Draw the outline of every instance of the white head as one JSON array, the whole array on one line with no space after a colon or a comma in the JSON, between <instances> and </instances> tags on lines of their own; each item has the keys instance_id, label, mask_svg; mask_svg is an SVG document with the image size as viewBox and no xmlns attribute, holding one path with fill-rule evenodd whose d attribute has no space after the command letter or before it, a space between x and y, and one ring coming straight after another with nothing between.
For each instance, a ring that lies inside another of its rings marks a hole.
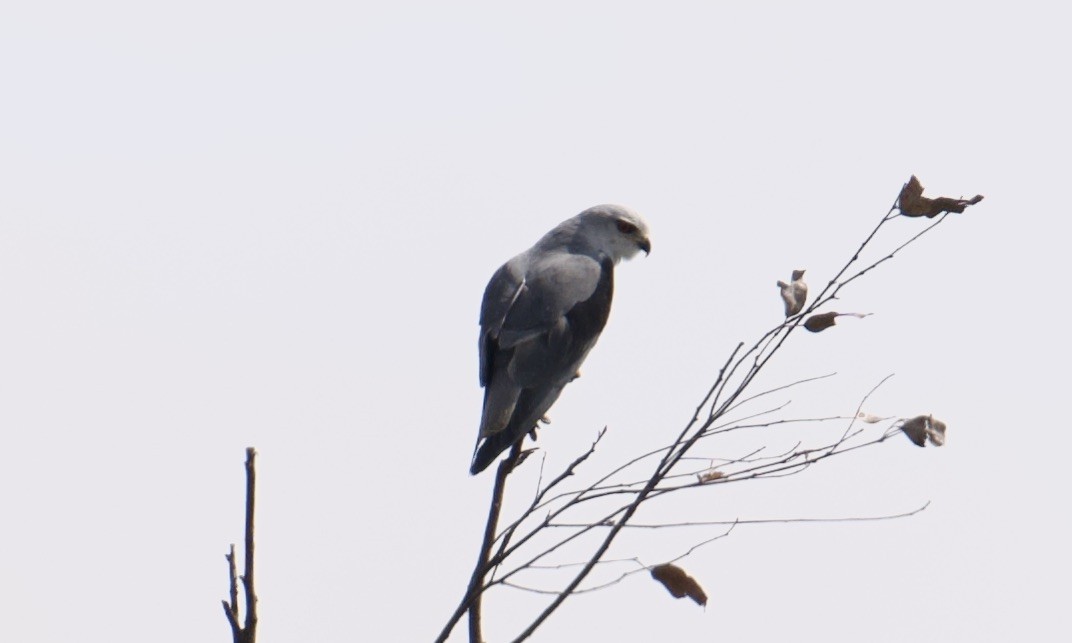
<instances>
[{"instance_id":1,"label":"white head","mask_svg":"<svg viewBox=\"0 0 1072 643\"><path fill-rule=\"evenodd\" d=\"M576 222L576 237L573 242L581 241L586 246L608 256L617 264L623 258L630 259L640 250L650 254L651 246L648 226L638 214L625 206L609 204L604 204L587 209L566 223Z\"/></svg>"}]
</instances>

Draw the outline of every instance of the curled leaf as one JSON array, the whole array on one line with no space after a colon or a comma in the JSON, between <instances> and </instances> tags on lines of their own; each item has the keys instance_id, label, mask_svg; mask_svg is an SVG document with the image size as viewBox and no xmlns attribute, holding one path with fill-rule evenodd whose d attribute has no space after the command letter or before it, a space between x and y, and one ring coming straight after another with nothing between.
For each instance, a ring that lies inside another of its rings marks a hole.
<instances>
[{"instance_id":1,"label":"curled leaf","mask_svg":"<svg viewBox=\"0 0 1072 643\"><path fill-rule=\"evenodd\" d=\"M652 567L650 571L652 577L659 582L676 598L682 598L687 596L699 605L706 606L707 596L696 580L690 576L682 569L672 564L663 564Z\"/></svg>"},{"instance_id":2,"label":"curled leaf","mask_svg":"<svg viewBox=\"0 0 1072 643\"><path fill-rule=\"evenodd\" d=\"M701 483L705 483L724 478L726 474L720 471L711 468L710 470L703 472L697 474L698 481Z\"/></svg>"},{"instance_id":3,"label":"curled leaf","mask_svg":"<svg viewBox=\"0 0 1072 643\"><path fill-rule=\"evenodd\" d=\"M902 430L914 444L920 447L924 447L928 440L935 446L943 446L945 441L946 424L930 415L921 415L903 421L901 425Z\"/></svg>"},{"instance_id":4,"label":"curled leaf","mask_svg":"<svg viewBox=\"0 0 1072 643\"><path fill-rule=\"evenodd\" d=\"M902 431L906 434L913 443L920 447L924 447L926 443L926 416L917 416L903 422L901 426Z\"/></svg>"},{"instance_id":5,"label":"curled leaf","mask_svg":"<svg viewBox=\"0 0 1072 643\"><path fill-rule=\"evenodd\" d=\"M872 424L880 422L890 418L884 418L880 417L870 414L865 413L861 411L856 418L864 422Z\"/></svg>"},{"instance_id":6,"label":"curled leaf","mask_svg":"<svg viewBox=\"0 0 1072 643\"><path fill-rule=\"evenodd\" d=\"M785 316L789 317L798 313L802 310L807 298L807 286L802 278L805 272L804 270L793 270L790 284L782 281L777 281L777 285L780 289L782 299L784 304Z\"/></svg>"},{"instance_id":7,"label":"curled leaf","mask_svg":"<svg viewBox=\"0 0 1072 643\"><path fill-rule=\"evenodd\" d=\"M804 322L804 327L811 332L820 332L836 324L835 320L838 315L836 312L828 312L813 315Z\"/></svg>"},{"instance_id":8,"label":"curled leaf","mask_svg":"<svg viewBox=\"0 0 1072 643\"><path fill-rule=\"evenodd\" d=\"M945 442L946 423L936 419L931 416L931 425L928 431L928 438L934 446L943 446Z\"/></svg>"},{"instance_id":9,"label":"curled leaf","mask_svg":"<svg viewBox=\"0 0 1072 643\"><path fill-rule=\"evenodd\" d=\"M860 318L864 318L872 313L848 313L828 312L813 315L804 322L804 326L807 330L817 333L835 325L835 319L840 316L850 316Z\"/></svg>"},{"instance_id":10,"label":"curled leaf","mask_svg":"<svg viewBox=\"0 0 1072 643\"><path fill-rule=\"evenodd\" d=\"M923 216L932 218L944 212L962 213L968 206L973 205L984 199L983 195L977 195L970 199L955 199L948 197L927 198L922 196L924 188L914 174L904 186L898 198L898 208L903 215L910 217L916 217Z\"/></svg>"}]
</instances>

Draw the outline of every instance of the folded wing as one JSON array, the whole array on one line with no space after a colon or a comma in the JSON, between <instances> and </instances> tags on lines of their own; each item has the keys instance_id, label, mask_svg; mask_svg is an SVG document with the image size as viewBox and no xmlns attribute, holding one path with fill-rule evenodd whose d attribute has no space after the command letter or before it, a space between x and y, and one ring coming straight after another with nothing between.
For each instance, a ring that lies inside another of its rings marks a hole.
<instances>
[{"instance_id":1,"label":"folded wing","mask_svg":"<svg viewBox=\"0 0 1072 643\"><path fill-rule=\"evenodd\" d=\"M556 400L562 389L573 377L606 324L613 292L613 262L608 258L600 262L586 255L557 251L534 256L530 253L520 255L501 267L488 284L481 309L479 350L481 385L486 388L479 436L480 444L470 469L474 474L486 468L498 455L531 430Z\"/></svg>"}]
</instances>

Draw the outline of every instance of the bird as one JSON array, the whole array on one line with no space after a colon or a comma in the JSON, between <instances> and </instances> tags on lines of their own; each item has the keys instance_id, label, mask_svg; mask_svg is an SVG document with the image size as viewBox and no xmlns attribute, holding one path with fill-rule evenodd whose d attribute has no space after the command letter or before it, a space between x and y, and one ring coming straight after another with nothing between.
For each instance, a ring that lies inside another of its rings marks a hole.
<instances>
[{"instance_id":1,"label":"bird","mask_svg":"<svg viewBox=\"0 0 1072 643\"><path fill-rule=\"evenodd\" d=\"M591 207L557 225L528 249L503 264L490 278L483 296L479 320L479 381L485 392L477 442L470 470L472 476L484 470L501 454L535 428L569 382L579 376L578 369L598 339L608 319L613 294L614 268L621 260L651 251L649 228L640 215L625 206L608 204Z\"/></svg>"},{"instance_id":2,"label":"bird","mask_svg":"<svg viewBox=\"0 0 1072 643\"><path fill-rule=\"evenodd\" d=\"M781 295L784 305L785 315L787 318L798 313L802 310L807 298L807 285L803 280L804 270L793 270L790 283L786 283L782 281L777 281L777 285L780 289Z\"/></svg>"}]
</instances>

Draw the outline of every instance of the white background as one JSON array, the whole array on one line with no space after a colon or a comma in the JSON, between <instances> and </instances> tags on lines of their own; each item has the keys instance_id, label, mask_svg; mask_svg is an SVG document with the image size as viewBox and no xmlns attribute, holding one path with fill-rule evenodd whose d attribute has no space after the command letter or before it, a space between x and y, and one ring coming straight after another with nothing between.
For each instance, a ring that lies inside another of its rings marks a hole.
<instances>
[{"instance_id":1,"label":"white background","mask_svg":"<svg viewBox=\"0 0 1072 643\"><path fill-rule=\"evenodd\" d=\"M567 603L535 640L821 641L1054 640L1066 627L1070 576L1068 494L1059 490L1069 451L1066 253L1069 119L1067 18L1041 3L998 10L977 4L901 3L888 8L808 3L544 3L506 9L501 3L51 2L8 4L0 12L0 641L227 641L225 548L241 539L244 446L259 449L258 562L262 641L430 641L460 599L476 549L492 477L466 474L479 415L475 322L483 286L495 268L560 221L597 202L625 203L645 215L653 231L653 253L618 267L614 312L599 345L555 408L539 442L549 470L561 466L609 425L592 471L663 443L678 431L736 341L753 339L782 317L775 282L804 267L814 292L846 260L914 172L932 195L986 197L844 292L835 309L875 314L817 335L796 334L763 385L837 371L838 377L792 391L786 415L849 414L879 379L896 373L866 405L876 415L935 414L950 424L946 447L918 449L902 437L791 478L708 488L665 506L666 515L716 520L881 515L932 505L915 518L874 523L741 527L682 562L712 597L706 610L673 598L644 574ZM660 563L719 530L632 532L611 555ZM507 589L487 597L487 638L507 641L542 599ZM711 458L826 436L822 428L799 426L710 445ZM529 498L537 467L530 463L514 484L519 502ZM898 219L887 241L894 244L926 223Z\"/></svg>"}]
</instances>

